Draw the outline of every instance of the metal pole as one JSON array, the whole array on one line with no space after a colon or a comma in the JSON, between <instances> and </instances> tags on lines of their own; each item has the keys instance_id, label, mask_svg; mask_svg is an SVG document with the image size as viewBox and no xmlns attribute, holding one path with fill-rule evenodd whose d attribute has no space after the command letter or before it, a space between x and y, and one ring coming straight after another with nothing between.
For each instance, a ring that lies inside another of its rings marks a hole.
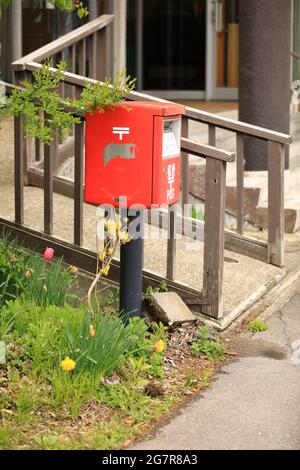
<instances>
[{"instance_id":1,"label":"metal pole","mask_svg":"<svg viewBox=\"0 0 300 470\"><path fill-rule=\"evenodd\" d=\"M142 212L137 212L134 217L130 217L126 209L126 217L130 220L129 231L132 237L131 241L121 246L120 265L120 312L129 317L141 317L142 297L142 281L143 259L143 250L144 246ZM135 230L138 226L139 230Z\"/></svg>"}]
</instances>

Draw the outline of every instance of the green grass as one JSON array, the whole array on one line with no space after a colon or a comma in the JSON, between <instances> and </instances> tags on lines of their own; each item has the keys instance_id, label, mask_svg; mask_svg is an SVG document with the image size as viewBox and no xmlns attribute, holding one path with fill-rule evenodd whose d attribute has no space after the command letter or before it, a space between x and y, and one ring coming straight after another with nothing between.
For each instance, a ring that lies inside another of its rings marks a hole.
<instances>
[{"instance_id":1,"label":"green grass","mask_svg":"<svg viewBox=\"0 0 300 470\"><path fill-rule=\"evenodd\" d=\"M66 271L60 260L50 264L14 244L7 243L5 247L6 270L10 269L9 263L12 256L14 278L20 289L15 295L4 300L0 309L0 340L4 342L6 363L0 365L0 449L118 449L129 444L134 437L146 431L165 413L169 411L184 398L187 388L200 389L206 388L211 381L212 370L202 365L201 358L181 382L182 372L174 368L168 387L164 388L165 374L164 351L160 345L167 346L166 328L161 324L148 325L146 321L138 318L131 319L127 326L114 307L114 298L106 292L93 320L88 317L86 303L82 301L72 305L68 304L68 287L73 278L68 276L62 291L58 287ZM193 353L197 355L204 354L207 358L220 359L225 356L225 350L219 341L209 341L206 329L199 329L199 340L193 346ZM67 356L75 362L74 370L62 370L61 361ZM39 286L47 282L46 296L39 294ZM149 385L163 392L156 395L149 394ZM33 272L24 282L24 270L30 267Z\"/></svg>"},{"instance_id":2,"label":"green grass","mask_svg":"<svg viewBox=\"0 0 300 470\"><path fill-rule=\"evenodd\" d=\"M253 320L252 320L247 324L247 328L250 332L254 333L261 332L267 330L268 326L267 325L264 321L257 319Z\"/></svg>"},{"instance_id":3,"label":"green grass","mask_svg":"<svg viewBox=\"0 0 300 470\"><path fill-rule=\"evenodd\" d=\"M204 221L205 219L205 215L203 210L201 210L197 212L196 208L193 206L191 209L191 218L201 221Z\"/></svg>"},{"instance_id":4,"label":"green grass","mask_svg":"<svg viewBox=\"0 0 300 470\"><path fill-rule=\"evenodd\" d=\"M126 439L135 435L145 423L150 423L176 401L177 397L154 399L144 393L144 386L155 376L159 381L163 375L163 353L156 353L154 349L155 342L159 339L165 340L165 329L159 325L151 332L145 321L137 318L130 321L126 328L118 315L103 313L93 320L94 336L90 336L90 323L84 305L76 308L65 303L64 307L52 306L43 307L20 299L7 303L0 311L1 322L5 325L12 319L10 326L1 329L6 346L6 362L0 370L0 412L1 416L0 439L0 449L27 448L41 449L86 448L118 448ZM61 369L60 361L67 355L77 361L74 371L66 372ZM89 411L89 403L93 403L96 411L100 410L97 422L90 424ZM84 416L89 423L86 427L86 435L82 436L78 423L78 416ZM109 377L115 373L118 381L111 386ZM102 406L109 410L109 419L101 414ZM128 425L126 419L132 424Z\"/></svg>"},{"instance_id":5,"label":"green grass","mask_svg":"<svg viewBox=\"0 0 300 470\"><path fill-rule=\"evenodd\" d=\"M35 304L44 307L51 305L63 306L71 295L70 293L76 282L76 275L72 274L68 268L64 266L60 258L47 263L41 256L26 249L20 245L14 240L10 241L8 233L3 233L0 239L0 308L10 301L22 297L25 303L33 302Z\"/></svg>"},{"instance_id":6,"label":"green grass","mask_svg":"<svg viewBox=\"0 0 300 470\"><path fill-rule=\"evenodd\" d=\"M221 360L225 358L226 354L226 349L222 343L218 340L212 340L208 338L209 334L208 327L204 325L199 328L198 337L197 341L192 344L192 353L196 356L202 354L208 358L213 360L217 359Z\"/></svg>"}]
</instances>

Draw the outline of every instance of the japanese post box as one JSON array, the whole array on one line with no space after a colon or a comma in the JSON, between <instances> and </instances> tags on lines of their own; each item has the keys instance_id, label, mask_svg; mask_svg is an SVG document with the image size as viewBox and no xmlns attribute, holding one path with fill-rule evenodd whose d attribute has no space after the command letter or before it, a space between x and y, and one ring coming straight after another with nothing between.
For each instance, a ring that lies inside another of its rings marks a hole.
<instances>
[{"instance_id":1,"label":"japanese post box","mask_svg":"<svg viewBox=\"0 0 300 470\"><path fill-rule=\"evenodd\" d=\"M85 180L85 201L94 204L107 204L126 207L142 205L148 208L152 205L171 204L178 202L180 195L180 151L181 129L181 116L185 111L184 106L170 103L148 102L124 102L114 109L109 109L102 113L98 112L86 116Z\"/></svg>"}]
</instances>

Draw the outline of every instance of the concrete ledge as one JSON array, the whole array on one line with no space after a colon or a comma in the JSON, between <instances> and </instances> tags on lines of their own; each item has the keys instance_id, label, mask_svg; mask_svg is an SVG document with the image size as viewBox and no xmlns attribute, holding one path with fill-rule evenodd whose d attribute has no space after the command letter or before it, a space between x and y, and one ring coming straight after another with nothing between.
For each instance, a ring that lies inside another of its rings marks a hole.
<instances>
[{"instance_id":1,"label":"concrete ledge","mask_svg":"<svg viewBox=\"0 0 300 470\"><path fill-rule=\"evenodd\" d=\"M223 318L216 320L218 319L209 318L205 315L197 313L196 317L201 320L210 327L214 328L218 331L223 331L235 322L235 326L238 322L239 323L245 319L245 317L249 315L249 309L252 307L269 292L273 291L274 287L276 288L276 294L277 292L278 286L286 277L288 273L287 269L283 269L281 273L279 273L271 280L262 286L254 292L246 299L240 304L236 307L230 312L224 312ZM299 270L299 278L300 276L300 268Z\"/></svg>"}]
</instances>

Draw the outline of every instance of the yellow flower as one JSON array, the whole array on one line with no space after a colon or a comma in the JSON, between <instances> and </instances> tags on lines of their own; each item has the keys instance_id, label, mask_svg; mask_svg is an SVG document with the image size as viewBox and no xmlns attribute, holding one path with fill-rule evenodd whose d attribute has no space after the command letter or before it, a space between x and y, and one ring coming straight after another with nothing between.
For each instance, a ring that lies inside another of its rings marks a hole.
<instances>
[{"instance_id":1,"label":"yellow flower","mask_svg":"<svg viewBox=\"0 0 300 470\"><path fill-rule=\"evenodd\" d=\"M106 256L106 253L104 252L100 252L99 255L99 259L102 263L103 262Z\"/></svg>"},{"instance_id":2,"label":"yellow flower","mask_svg":"<svg viewBox=\"0 0 300 470\"><path fill-rule=\"evenodd\" d=\"M120 231L119 230L118 235L119 239L121 243L125 243L129 242L131 238L128 232Z\"/></svg>"},{"instance_id":3,"label":"yellow flower","mask_svg":"<svg viewBox=\"0 0 300 470\"><path fill-rule=\"evenodd\" d=\"M93 337L95 336L95 330L93 326L94 325L90 325L90 336Z\"/></svg>"},{"instance_id":4,"label":"yellow flower","mask_svg":"<svg viewBox=\"0 0 300 470\"><path fill-rule=\"evenodd\" d=\"M78 273L78 267L74 266L70 266L70 268L69 269L72 274L74 274Z\"/></svg>"},{"instance_id":5,"label":"yellow flower","mask_svg":"<svg viewBox=\"0 0 300 470\"><path fill-rule=\"evenodd\" d=\"M110 266L108 263L107 265L101 268L100 271L103 275L107 276L110 268Z\"/></svg>"},{"instance_id":6,"label":"yellow flower","mask_svg":"<svg viewBox=\"0 0 300 470\"><path fill-rule=\"evenodd\" d=\"M154 349L156 353L160 353L163 352L164 348L164 344L163 340L160 340L156 341L154 345Z\"/></svg>"},{"instance_id":7,"label":"yellow flower","mask_svg":"<svg viewBox=\"0 0 300 470\"><path fill-rule=\"evenodd\" d=\"M108 248L107 251L107 253L109 256L113 254L113 248Z\"/></svg>"},{"instance_id":8,"label":"yellow flower","mask_svg":"<svg viewBox=\"0 0 300 470\"><path fill-rule=\"evenodd\" d=\"M113 220L109 220L105 223L104 228L104 229L110 237L114 238L116 237L116 233L118 229L118 223Z\"/></svg>"},{"instance_id":9,"label":"yellow flower","mask_svg":"<svg viewBox=\"0 0 300 470\"><path fill-rule=\"evenodd\" d=\"M76 365L76 362L68 357L67 355L65 358L65 359L60 362L60 366L64 372L69 372L75 369Z\"/></svg>"}]
</instances>

